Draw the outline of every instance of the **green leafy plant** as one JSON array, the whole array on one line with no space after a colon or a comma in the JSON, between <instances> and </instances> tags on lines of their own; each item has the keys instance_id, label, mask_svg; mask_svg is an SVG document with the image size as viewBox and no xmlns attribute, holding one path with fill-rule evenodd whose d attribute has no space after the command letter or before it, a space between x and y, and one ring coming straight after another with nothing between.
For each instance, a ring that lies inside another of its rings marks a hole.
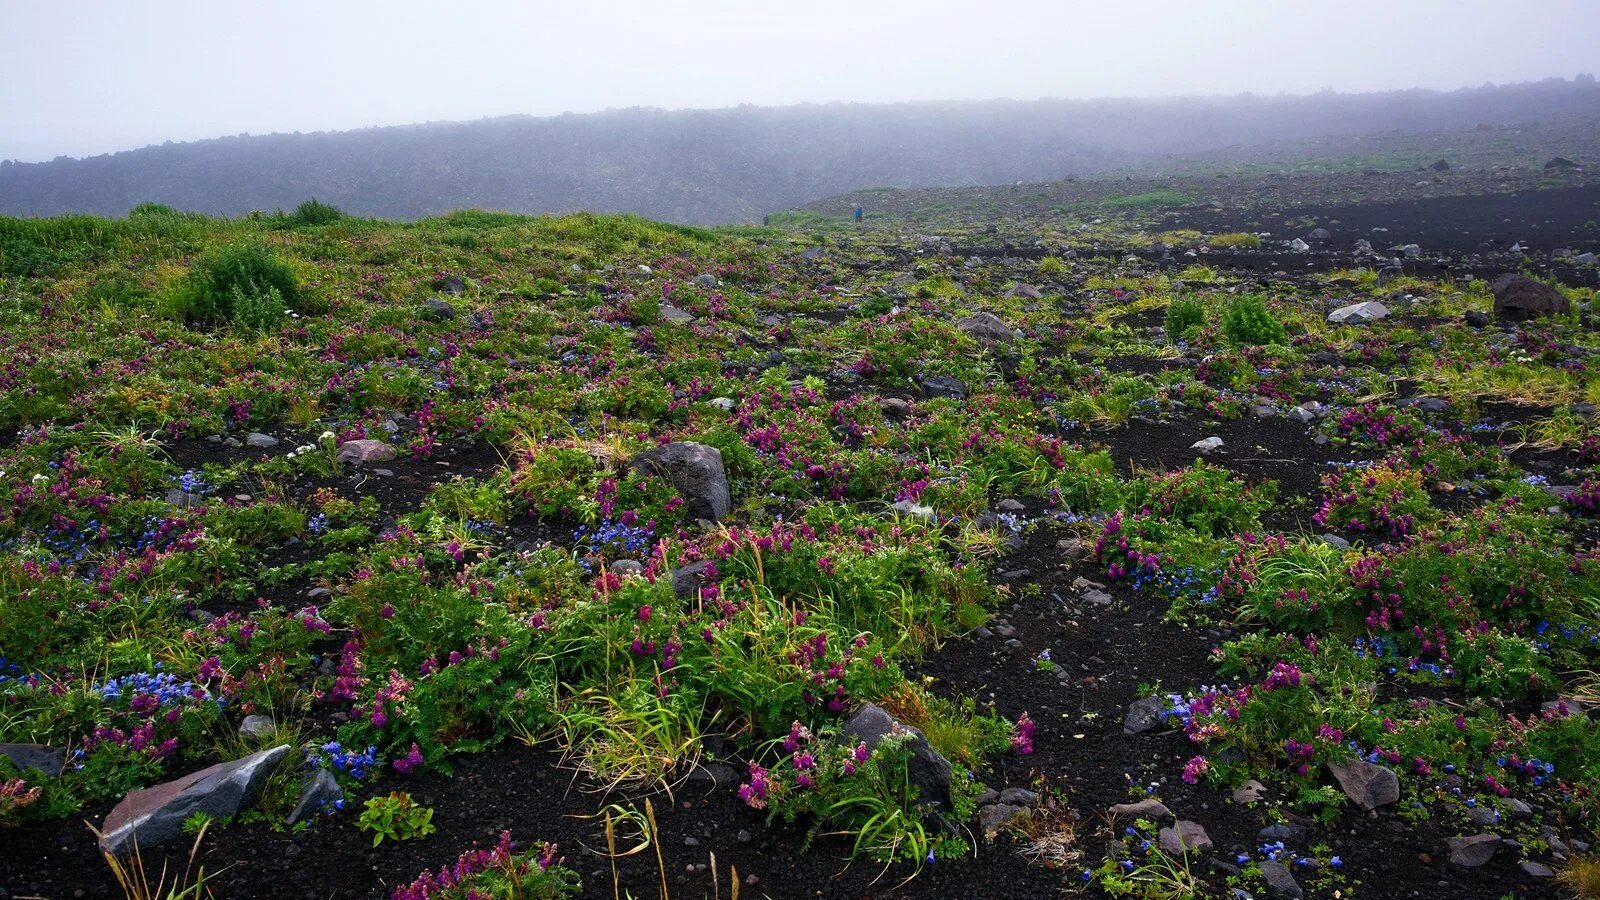
<instances>
[{"instance_id":1,"label":"green leafy plant","mask_svg":"<svg viewBox=\"0 0 1600 900\"><path fill-rule=\"evenodd\" d=\"M1285 335L1284 327L1268 310L1264 298L1257 294L1244 294L1237 297L1229 304L1223 319L1223 332L1232 343L1242 346L1261 346L1283 342Z\"/></svg>"},{"instance_id":2,"label":"green leafy plant","mask_svg":"<svg viewBox=\"0 0 1600 900\"><path fill-rule=\"evenodd\" d=\"M1170 340L1177 342L1193 327L1203 325L1205 318L1205 311L1203 303L1197 299L1187 298L1173 300L1168 307L1165 319L1165 330Z\"/></svg>"},{"instance_id":3,"label":"green leafy plant","mask_svg":"<svg viewBox=\"0 0 1600 900\"><path fill-rule=\"evenodd\" d=\"M378 846L385 839L399 841L417 839L434 833L437 827L432 824L434 809L416 804L407 792L395 791L386 796L369 798L365 803L365 808L358 820L358 827L373 834L373 847Z\"/></svg>"},{"instance_id":4,"label":"green leafy plant","mask_svg":"<svg viewBox=\"0 0 1600 900\"><path fill-rule=\"evenodd\" d=\"M183 282L168 294L166 301L170 312L188 321L205 323L234 322L250 328L266 327L281 319L286 309L295 308L300 299L300 290L292 270L265 248L254 244L233 244L208 251L195 261Z\"/></svg>"}]
</instances>

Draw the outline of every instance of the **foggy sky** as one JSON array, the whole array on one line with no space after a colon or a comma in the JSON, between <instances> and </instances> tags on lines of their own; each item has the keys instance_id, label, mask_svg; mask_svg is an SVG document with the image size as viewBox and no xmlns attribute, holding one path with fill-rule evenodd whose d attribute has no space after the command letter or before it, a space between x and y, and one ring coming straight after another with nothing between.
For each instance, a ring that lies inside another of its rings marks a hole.
<instances>
[{"instance_id":1,"label":"foggy sky","mask_svg":"<svg viewBox=\"0 0 1600 900\"><path fill-rule=\"evenodd\" d=\"M1600 0L967 0L810 0L801 3L745 0L285 0L121 0L0 0L0 157L30 161L247 132L312 131L523 113L540 115L630 106L697 107L808 102L1177 95L1450 88L1571 76L1599 68Z\"/></svg>"}]
</instances>

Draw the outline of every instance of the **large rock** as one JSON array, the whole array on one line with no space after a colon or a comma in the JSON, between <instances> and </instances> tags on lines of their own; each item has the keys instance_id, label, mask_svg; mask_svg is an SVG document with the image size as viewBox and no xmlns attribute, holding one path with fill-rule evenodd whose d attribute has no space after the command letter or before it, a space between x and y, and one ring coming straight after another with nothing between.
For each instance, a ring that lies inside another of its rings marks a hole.
<instances>
[{"instance_id":1,"label":"large rock","mask_svg":"<svg viewBox=\"0 0 1600 900\"><path fill-rule=\"evenodd\" d=\"M1399 784L1397 775L1388 768L1358 759L1329 764L1327 768L1346 795L1362 809L1368 811L1396 802L1399 798Z\"/></svg>"},{"instance_id":2,"label":"large rock","mask_svg":"<svg viewBox=\"0 0 1600 900\"><path fill-rule=\"evenodd\" d=\"M997 803L981 807L979 814L980 826L986 840L993 840L1002 828L1013 819L1027 812L1027 808L1004 803Z\"/></svg>"},{"instance_id":3,"label":"large rock","mask_svg":"<svg viewBox=\"0 0 1600 900\"><path fill-rule=\"evenodd\" d=\"M951 763L934 749L917 729L898 722L885 710L875 704L867 703L855 712L845 724L843 731L844 737L851 742L864 742L870 751L891 735L907 733L913 736L906 745L910 752L908 774L910 782L918 788L921 800L939 803L947 811L954 809L950 792L952 769Z\"/></svg>"},{"instance_id":4,"label":"large rock","mask_svg":"<svg viewBox=\"0 0 1600 900\"><path fill-rule=\"evenodd\" d=\"M382 441L374 439L357 439L348 441L340 446L338 460L343 463L363 464L389 461L396 458L397 452L394 447Z\"/></svg>"},{"instance_id":5,"label":"large rock","mask_svg":"<svg viewBox=\"0 0 1600 900\"><path fill-rule=\"evenodd\" d=\"M1502 275L1495 279L1491 286L1494 296L1494 313L1497 318L1518 322L1536 318L1570 313L1571 308L1568 299L1554 288L1520 274L1511 273Z\"/></svg>"},{"instance_id":6,"label":"large rock","mask_svg":"<svg viewBox=\"0 0 1600 900\"><path fill-rule=\"evenodd\" d=\"M937 375L924 378L921 383L922 392L929 398L936 398L943 397L955 399L964 399L968 393L968 386L962 381L952 376Z\"/></svg>"},{"instance_id":7,"label":"large rock","mask_svg":"<svg viewBox=\"0 0 1600 900\"><path fill-rule=\"evenodd\" d=\"M25 743L0 743L0 757L6 758L20 773L32 768L52 777L61 775L65 767L65 754L61 751L43 744Z\"/></svg>"},{"instance_id":8,"label":"large rock","mask_svg":"<svg viewBox=\"0 0 1600 900\"><path fill-rule=\"evenodd\" d=\"M1039 288L1030 284L1023 283L1019 283L1012 286L1005 291L1003 296L1009 298L1041 299L1043 295Z\"/></svg>"},{"instance_id":9,"label":"large rock","mask_svg":"<svg viewBox=\"0 0 1600 900\"><path fill-rule=\"evenodd\" d=\"M690 514L697 517L717 521L728 515L731 510L731 499L728 480L720 451L710 446L691 442L674 442L638 455L630 462L634 470L647 475L658 475L669 481L685 500Z\"/></svg>"},{"instance_id":10,"label":"large rock","mask_svg":"<svg viewBox=\"0 0 1600 900\"><path fill-rule=\"evenodd\" d=\"M1471 836L1450 838L1448 842L1451 862L1462 867L1475 868L1488 863L1495 855L1503 842L1501 836L1485 833Z\"/></svg>"},{"instance_id":11,"label":"large rock","mask_svg":"<svg viewBox=\"0 0 1600 900\"><path fill-rule=\"evenodd\" d=\"M1389 309L1380 301L1367 301L1341 307L1333 311L1327 317L1327 323L1335 324L1363 325L1387 317L1390 313Z\"/></svg>"},{"instance_id":12,"label":"large rock","mask_svg":"<svg viewBox=\"0 0 1600 900\"><path fill-rule=\"evenodd\" d=\"M1009 344L1014 340L1013 330L998 317L988 312L982 312L958 322L958 328L984 345Z\"/></svg>"},{"instance_id":13,"label":"large rock","mask_svg":"<svg viewBox=\"0 0 1600 900\"><path fill-rule=\"evenodd\" d=\"M106 817L100 843L103 852L126 856L134 847L149 848L183 838L183 821L196 813L203 813L216 819L228 819L253 806L259 798L267 779L292 748L288 745L281 745L237 760L212 766L179 779L128 793Z\"/></svg>"}]
</instances>

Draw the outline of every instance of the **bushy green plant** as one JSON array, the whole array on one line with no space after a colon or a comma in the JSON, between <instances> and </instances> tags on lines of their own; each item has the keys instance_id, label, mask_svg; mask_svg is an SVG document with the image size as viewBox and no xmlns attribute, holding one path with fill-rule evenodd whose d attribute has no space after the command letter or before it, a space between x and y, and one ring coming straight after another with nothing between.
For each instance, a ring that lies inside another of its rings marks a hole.
<instances>
[{"instance_id":1,"label":"bushy green plant","mask_svg":"<svg viewBox=\"0 0 1600 900\"><path fill-rule=\"evenodd\" d=\"M1223 331L1230 341L1240 346L1260 346L1283 342L1285 334L1283 326L1267 308L1264 298L1256 294L1244 294L1234 299L1229 305L1223 318Z\"/></svg>"},{"instance_id":2,"label":"bushy green plant","mask_svg":"<svg viewBox=\"0 0 1600 900\"><path fill-rule=\"evenodd\" d=\"M313 226L330 224L345 218L345 214L335 206L321 202L313 198L298 205L286 218L291 226Z\"/></svg>"},{"instance_id":3,"label":"bushy green plant","mask_svg":"<svg viewBox=\"0 0 1600 900\"><path fill-rule=\"evenodd\" d=\"M213 323L232 322L251 328L268 327L281 318L287 308L294 309L302 296L293 271L264 247L253 244L237 244L211 249L194 262L182 283L169 293L167 300L169 311L189 322Z\"/></svg>"},{"instance_id":4,"label":"bushy green plant","mask_svg":"<svg viewBox=\"0 0 1600 900\"><path fill-rule=\"evenodd\" d=\"M438 829L432 823L434 809L418 805L407 792L396 791L386 796L369 798L365 803L365 808L358 820L358 827L373 834L373 847L377 846L386 839L397 841L416 839L433 833Z\"/></svg>"},{"instance_id":5,"label":"bushy green plant","mask_svg":"<svg viewBox=\"0 0 1600 900\"><path fill-rule=\"evenodd\" d=\"M1173 300L1167 310L1165 321L1165 329L1168 336L1173 342L1179 341L1190 328L1203 325L1205 317L1204 305L1200 300L1191 298Z\"/></svg>"}]
</instances>

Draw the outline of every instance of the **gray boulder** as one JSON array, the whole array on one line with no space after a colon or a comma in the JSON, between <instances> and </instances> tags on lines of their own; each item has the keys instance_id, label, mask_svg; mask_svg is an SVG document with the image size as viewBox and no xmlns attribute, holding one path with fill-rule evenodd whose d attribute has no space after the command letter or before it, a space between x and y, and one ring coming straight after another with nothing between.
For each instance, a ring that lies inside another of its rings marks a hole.
<instances>
[{"instance_id":1,"label":"gray boulder","mask_svg":"<svg viewBox=\"0 0 1600 900\"><path fill-rule=\"evenodd\" d=\"M1345 794L1363 810L1368 811L1396 802L1399 798L1399 779L1393 771L1383 766L1357 759L1347 761L1327 764L1327 768Z\"/></svg>"},{"instance_id":2,"label":"gray boulder","mask_svg":"<svg viewBox=\"0 0 1600 900\"><path fill-rule=\"evenodd\" d=\"M1567 298L1554 288L1520 274L1511 273L1498 276L1490 286L1494 295L1494 315L1499 319L1516 322L1526 321L1532 319L1570 313L1571 307Z\"/></svg>"},{"instance_id":3,"label":"gray boulder","mask_svg":"<svg viewBox=\"0 0 1600 900\"><path fill-rule=\"evenodd\" d=\"M1164 804L1153 798L1148 798L1132 803L1118 804L1110 806L1106 812L1114 818L1173 819L1174 815Z\"/></svg>"},{"instance_id":4,"label":"gray boulder","mask_svg":"<svg viewBox=\"0 0 1600 900\"><path fill-rule=\"evenodd\" d=\"M1167 707L1164 699L1156 694L1136 701L1130 705L1125 720L1125 732L1129 734L1137 734L1150 731L1161 725Z\"/></svg>"},{"instance_id":5,"label":"gray boulder","mask_svg":"<svg viewBox=\"0 0 1600 900\"><path fill-rule=\"evenodd\" d=\"M1001 828L1013 819L1027 812L1024 807L1003 803L996 803L981 807L979 814L980 827L986 840L993 840L998 834Z\"/></svg>"},{"instance_id":6,"label":"gray boulder","mask_svg":"<svg viewBox=\"0 0 1600 900\"><path fill-rule=\"evenodd\" d=\"M702 273L694 278L692 282L696 287L707 290L711 290L716 289L719 285L718 280L715 275L708 273Z\"/></svg>"},{"instance_id":7,"label":"gray boulder","mask_svg":"<svg viewBox=\"0 0 1600 900\"><path fill-rule=\"evenodd\" d=\"M183 821L198 812L219 819L230 818L255 805L269 776L290 751L290 745L281 745L234 761L218 764L173 781L134 791L125 796L106 817L100 841L102 851L120 856L129 854L135 846L148 849L183 838Z\"/></svg>"},{"instance_id":8,"label":"gray boulder","mask_svg":"<svg viewBox=\"0 0 1600 900\"><path fill-rule=\"evenodd\" d=\"M717 521L727 516L731 510L731 499L728 480L720 451L713 447L693 442L674 442L637 455L630 464L634 470L644 475L658 475L670 482L686 502L689 513L696 517Z\"/></svg>"},{"instance_id":9,"label":"gray boulder","mask_svg":"<svg viewBox=\"0 0 1600 900\"><path fill-rule=\"evenodd\" d=\"M989 312L981 312L958 322L958 328L982 344L987 345L1010 344L1014 338L1013 330L998 317Z\"/></svg>"},{"instance_id":10,"label":"gray boulder","mask_svg":"<svg viewBox=\"0 0 1600 900\"><path fill-rule=\"evenodd\" d=\"M250 447L261 449L268 449L274 447L279 443L278 439L266 434L257 432L252 432L245 437L245 444Z\"/></svg>"},{"instance_id":11,"label":"gray boulder","mask_svg":"<svg viewBox=\"0 0 1600 900\"><path fill-rule=\"evenodd\" d=\"M0 757L6 758L20 773L32 768L52 777L61 775L65 767L65 756L63 752L46 745L30 743L0 743Z\"/></svg>"},{"instance_id":12,"label":"gray boulder","mask_svg":"<svg viewBox=\"0 0 1600 900\"><path fill-rule=\"evenodd\" d=\"M270 736L276 732L277 726L274 720L269 715L253 714L245 717L238 729L240 736L248 738L257 738Z\"/></svg>"},{"instance_id":13,"label":"gray boulder","mask_svg":"<svg viewBox=\"0 0 1600 900\"><path fill-rule=\"evenodd\" d=\"M424 317L437 321L447 321L452 320L457 316L457 311L453 305L441 298L434 297L424 301L422 305Z\"/></svg>"},{"instance_id":14,"label":"gray boulder","mask_svg":"<svg viewBox=\"0 0 1600 900\"><path fill-rule=\"evenodd\" d=\"M917 787L922 800L938 803L947 811L954 808L950 792L952 773L951 763L934 749L917 729L899 723L886 710L869 702L856 711L844 725L843 736L850 742L864 742L870 751L891 735L911 734L907 746L910 752L908 774L910 782Z\"/></svg>"},{"instance_id":15,"label":"gray boulder","mask_svg":"<svg viewBox=\"0 0 1600 900\"><path fill-rule=\"evenodd\" d=\"M671 575L672 585L675 595L681 599L690 599L696 597L702 588L712 583L707 571L714 564L709 560L703 560L675 569Z\"/></svg>"},{"instance_id":16,"label":"gray boulder","mask_svg":"<svg viewBox=\"0 0 1600 900\"><path fill-rule=\"evenodd\" d=\"M1470 836L1450 838L1448 844L1451 862L1461 867L1474 868L1487 864L1495 855L1503 843L1503 838L1494 834L1484 833Z\"/></svg>"},{"instance_id":17,"label":"gray boulder","mask_svg":"<svg viewBox=\"0 0 1600 900\"><path fill-rule=\"evenodd\" d=\"M287 818L287 823L292 825L301 820L313 816L320 810L344 798L344 794L335 777L325 769L318 768L307 773L303 779L300 796L295 807Z\"/></svg>"},{"instance_id":18,"label":"gray boulder","mask_svg":"<svg viewBox=\"0 0 1600 900\"><path fill-rule=\"evenodd\" d=\"M967 385L959 379L949 376L937 375L924 378L921 383L921 388L926 396L932 398L945 397L955 399L964 399L968 394Z\"/></svg>"},{"instance_id":19,"label":"gray boulder","mask_svg":"<svg viewBox=\"0 0 1600 900\"><path fill-rule=\"evenodd\" d=\"M1304 896L1303 890L1286 867L1280 861L1268 860L1260 863L1260 870L1267 884L1269 896L1281 900L1301 900Z\"/></svg>"},{"instance_id":20,"label":"gray boulder","mask_svg":"<svg viewBox=\"0 0 1600 900\"><path fill-rule=\"evenodd\" d=\"M1189 851L1204 852L1213 849L1213 843L1203 827L1199 823L1188 820L1177 820L1174 826L1164 827L1159 830L1158 841L1160 848L1170 854L1181 854Z\"/></svg>"}]
</instances>

